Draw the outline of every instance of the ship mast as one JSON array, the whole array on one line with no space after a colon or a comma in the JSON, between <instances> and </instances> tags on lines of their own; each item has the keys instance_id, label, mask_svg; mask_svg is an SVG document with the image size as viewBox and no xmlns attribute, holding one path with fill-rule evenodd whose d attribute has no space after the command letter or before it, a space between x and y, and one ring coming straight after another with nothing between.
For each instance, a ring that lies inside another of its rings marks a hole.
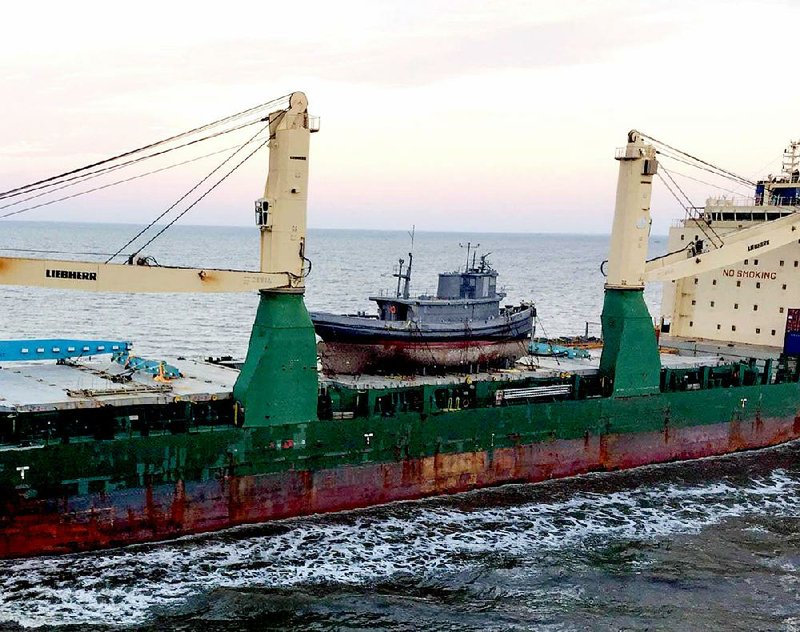
<instances>
[{"instance_id":1,"label":"ship mast","mask_svg":"<svg viewBox=\"0 0 800 632\"><path fill-rule=\"evenodd\" d=\"M472 267L475 268L475 257L480 244L478 243L473 246L471 242L467 242L466 246L467 252L466 257L465 272L469 272L470 268L470 257L471 247L474 251L473 254L473 258ZM466 247L461 243L458 245L463 248Z\"/></svg>"},{"instance_id":2,"label":"ship mast","mask_svg":"<svg viewBox=\"0 0 800 632\"><path fill-rule=\"evenodd\" d=\"M785 150L783 155L782 168L784 174L789 177L789 181L793 182L797 182L797 174L800 169L800 140L798 141L791 141L787 148ZM791 178L795 175L795 179Z\"/></svg>"},{"instance_id":3,"label":"ship mast","mask_svg":"<svg viewBox=\"0 0 800 632\"><path fill-rule=\"evenodd\" d=\"M410 285L413 256L415 230L415 226L412 226L412 231L409 232L411 240L411 248L408 254L408 266L404 274L403 271L404 260L399 258L399 263L398 272L392 275L398 279L396 293L396 298L401 298L408 299L410 294ZM401 290L401 280L403 282L402 293Z\"/></svg>"},{"instance_id":4,"label":"ship mast","mask_svg":"<svg viewBox=\"0 0 800 632\"><path fill-rule=\"evenodd\" d=\"M398 261L398 271L392 275L397 278L396 298L408 298L409 294L409 287L413 255L410 251L408 254L409 260L408 266L404 274L403 270L405 262L401 257ZM401 282L402 284L402 293L401 290Z\"/></svg>"}]
</instances>

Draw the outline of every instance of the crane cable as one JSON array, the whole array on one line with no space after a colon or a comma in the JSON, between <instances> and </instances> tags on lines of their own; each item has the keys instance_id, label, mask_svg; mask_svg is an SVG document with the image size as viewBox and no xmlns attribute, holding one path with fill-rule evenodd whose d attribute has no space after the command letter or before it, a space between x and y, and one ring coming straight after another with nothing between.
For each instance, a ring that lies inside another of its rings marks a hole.
<instances>
[{"instance_id":1,"label":"crane cable","mask_svg":"<svg viewBox=\"0 0 800 632\"><path fill-rule=\"evenodd\" d=\"M285 95L270 101L190 130L143 146L94 163L53 176L19 187L0 192L0 199L18 195L41 185L45 185L62 179L94 168L113 163L121 159L138 154L192 135L242 118L269 107L273 107L278 103L286 100L291 95ZM244 127L259 121L252 121L239 127Z\"/></svg>"},{"instance_id":2,"label":"crane cable","mask_svg":"<svg viewBox=\"0 0 800 632\"><path fill-rule=\"evenodd\" d=\"M730 194L738 196L742 195L742 191L737 191L733 189L726 188L717 184L696 178L687 174L673 170L669 170L673 176L676 175L710 187L715 188ZM664 168L662 163L662 168Z\"/></svg>"},{"instance_id":3,"label":"crane cable","mask_svg":"<svg viewBox=\"0 0 800 632\"><path fill-rule=\"evenodd\" d=\"M110 257L104 263L108 263L121 253L125 249L156 224L159 220L163 218L173 210L191 194L197 189L247 146L251 143L269 127L270 123L258 130L255 134L241 145L232 153L170 206L161 213L146 226L137 233L134 237L129 240ZM170 223L143 246L137 249L133 256L151 243L155 238L159 236L176 221L213 189L212 188ZM271 135L256 149L258 149L271 140ZM237 168L243 163L239 163L236 167ZM231 171L223 179L230 175Z\"/></svg>"},{"instance_id":4,"label":"crane cable","mask_svg":"<svg viewBox=\"0 0 800 632\"><path fill-rule=\"evenodd\" d=\"M662 167L662 170L670 180L675 187L689 204L689 206L684 208L689 218L695 220L700 229L709 241L716 247L721 247L724 243L723 239L716 231L708 220L704 218L698 213L694 212L698 207L692 203L688 196L678 184L668 169ZM708 228L720 244L716 244L704 228Z\"/></svg>"},{"instance_id":5,"label":"crane cable","mask_svg":"<svg viewBox=\"0 0 800 632\"><path fill-rule=\"evenodd\" d=\"M152 243L189 211L193 208L239 168L243 164L262 148L270 142L271 138L265 140L254 149L215 183L197 199L166 225L155 235L144 244L138 251L142 250Z\"/></svg>"},{"instance_id":6,"label":"crane cable","mask_svg":"<svg viewBox=\"0 0 800 632\"><path fill-rule=\"evenodd\" d=\"M119 180L58 198L20 209L0 215L1 219L24 213L39 208L115 186L171 169L188 164L223 153L235 147L228 147L193 158ZM48 192L44 192L5 206L0 206L0 210L10 207L23 202L46 195ZM55 189L53 191L61 190L73 185L65 185ZM101 253L107 255L111 253Z\"/></svg>"},{"instance_id":7,"label":"crane cable","mask_svg":"<svg viewBox=\"0 0 800 632\"><path fill-rule=\"evenodd\" d=\"M11 198L31 192L49 188L66 183L71 183L58 188L44 191L41 195L45 195L55 190L59 190L90 179L101 176L113 171L156 157L233 132L237 131L263 121L263 119L258 119L241 125L196 139L177 146L168 148L115 165L108 166L92 172L77 175L61 180L56 180L45 185L28 188L6 196L0 195L0 200ZM13 203L0 208L5 208L17 203Z\"/></svg>"},{"instance_id":8,"label":"crane cable","mask_svg":"<svg viewBox=\"0 0 800 632\"><path fill-rule=\"evenodd\" d=\"M662 146L668 149L705 166L715 170L721 175L723 174L729 178L750 186L755 186L756 183L734 173L716 166L711 163L696 157L688 153L674 147L642 132L635 130L640 136L652 142Z\"/></svg>"},{"instance_id":9,"label":"crane cable","mask_svg":"<svg viewBox=\"0 0 800 632\"><path fill-rule=\"evenodd\" d=\"M684 210L688 218L694 219L693 215L688 207L683 202L664 177L659 173L656 174L668 190ZM710 242L714 243L710 236L706 232L702 221L698 221L697 224L699 229ZM663 256L653 257L653 260L659 259ZM683 248L675 252L679 252L686 249ZM601 267L601 273L602 271L602 265ZM673 184L674 180L672 180Z\"/></svg>"},{"instance_id":10,"label":"crane cable","mask_svg":"<svg viewBox=\"0 0 800 632\"><path fill-rule=\"evenodd\" d=\"M676 161L694 168L731 181L740 186L747 187L751 187L755 184L748 181L744 182L736 178L733 178L719 171L714 170L695 163L689 160L684 159L661 150L656 150L656 155Z\"/></svg>"}]
</instances>

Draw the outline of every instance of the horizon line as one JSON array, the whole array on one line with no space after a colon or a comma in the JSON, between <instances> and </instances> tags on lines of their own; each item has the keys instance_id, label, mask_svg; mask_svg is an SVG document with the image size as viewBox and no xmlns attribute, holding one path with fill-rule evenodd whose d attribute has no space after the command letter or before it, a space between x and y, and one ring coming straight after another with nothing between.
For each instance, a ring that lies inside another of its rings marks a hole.
<instances>
[{"instance_id":1,"label":"horizon line","mask_svg":"<svg viewBox=\"0 0 800 632\"><path fill-rule=\"evenodd\" d=\"M442 234L486 234L509 235L574 235L597 236L611 236L610 232L598 232L578 231L574 232L554 231L510 231L486 230L482 231L473 229L460 231L450 230L431 230L414 228L417 233ZM9 219L4 223L33 224L40 224L44 223L59 224L122 226L132 226L141 227L147 225L144 223L99 221L95 222L83 220L53 220ZM308 226L307 230L349 231L358 232L391 232L406 233L410 230L406 228L361 228ZM187 224L175 225L187 228L251 228L246 224ZM650 237L667 237L668 233L651 233ZM154 224L154 226L162 226L166 224Z\"/></svg>"}]
</instances>

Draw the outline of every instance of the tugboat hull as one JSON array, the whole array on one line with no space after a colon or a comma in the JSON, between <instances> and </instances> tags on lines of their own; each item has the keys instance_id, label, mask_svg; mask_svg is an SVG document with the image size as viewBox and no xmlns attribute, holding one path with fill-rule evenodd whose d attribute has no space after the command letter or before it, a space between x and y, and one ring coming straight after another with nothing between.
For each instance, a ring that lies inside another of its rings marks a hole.
<instances>
[{"instance_id":1,"label":"tugboat hull","mask_svg":"<svg viewBox=\"0 0 800 632\"><path fill-rule=\"evenodd\" d=\"M321 342L318 346L318 352L324 372L328 374L358 374L380 372L409 372L424 367L433 371L444 368L464 367L479 365L497 365L505 361L514 361L527 353L527 340L467 340L443 342L389 341L371 344L358 344L342 342Z\"/></svg>"},{"instance_id":2,"label":"tugboat hull","mask_svg":"<svg viewBox=\"0 0 800 632\"><path fill-rule=\"evenodd\" d=\"M458 343L475 343L492 340L496 341L529 338L533 324L533 308L525 307L514 312L480 320L471 318L438 322L421 322L402 320L392 321L366 317L338 315L316 312L310 313L316 332L324 341L367 344L389 342L422 343L447 342Z\"/></svg>"}]
</instances>

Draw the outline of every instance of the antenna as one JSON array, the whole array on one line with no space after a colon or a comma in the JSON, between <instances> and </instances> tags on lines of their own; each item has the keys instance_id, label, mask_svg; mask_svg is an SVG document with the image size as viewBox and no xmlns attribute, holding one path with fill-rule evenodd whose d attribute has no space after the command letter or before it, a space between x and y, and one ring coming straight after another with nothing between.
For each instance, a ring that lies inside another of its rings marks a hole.
<instances>
[{"instance_id":1,"label":"antenna","mask_svg":"<svg viewBox=\"0 0 800 632\"><path fill-rule=\"evenodd\" d=\"M797 171L800 166L800 141L791 141L784 152L782 166L783 173L789 177L788 179L793 182L797 180L792 180L792 175Z\"/></svg>"},{"instance_id":2,"label":"antenna","mask_svg":"<svg viewBox=\"0 0 800 632\"><path fill-rule=\"evenodd\" d=\"M399 260L399 265L398 272L392 276L396 276L398 280L397 281L396 297L398 298L402 295L400 294L401 280L404 278L403 269L404 260L401 257Z\"/></svg>"},{"instance_id":3,"label":"antenna","mask_svg":"<svg viewBox=\"0 0 800 632\"><path fill-rule=\"evenodd\" d=\"M413 258L413 251L415 232L415 226L412 224L412 230L408 233L411 239L411 250L408 254L408 265L404 274L403 270L404 260L399 258L399 267L398 272L393 275L398 279L397 283L396 296L398 298L409 298L410 288L411 271ZM402 284L402 294L401 291L401 282Z\"/></svg>"},{"instance_id":4,"label":"antenna","mask_svg":"<svg viewBox=\"0 0 800 632\"><path fill-rule=\"evenodd\" d=\"M409 298L410 290L411 271L413 259L413 255L415 232L415 225L412 225L412 229L409 234L411 239L411 244L410 251L408 254L408 265L404 279L403 298Z\"/></svg>"},{"instance_id":5,"label":"antenna","mask_svg":"<svg viewBox=\"0 0 800 632\"><path fill-rule=\"evenodd\" d=\"M465 272L469 271L470 267L470 251L474 246L475 253L480 246L480 243L474 245L467 241L466 247L467 251L466 258ZM459 246L464 249L465 245L459 242ZM473 268L474 266L474 256L473 258Z\"/></svg>"}]
</instances>

